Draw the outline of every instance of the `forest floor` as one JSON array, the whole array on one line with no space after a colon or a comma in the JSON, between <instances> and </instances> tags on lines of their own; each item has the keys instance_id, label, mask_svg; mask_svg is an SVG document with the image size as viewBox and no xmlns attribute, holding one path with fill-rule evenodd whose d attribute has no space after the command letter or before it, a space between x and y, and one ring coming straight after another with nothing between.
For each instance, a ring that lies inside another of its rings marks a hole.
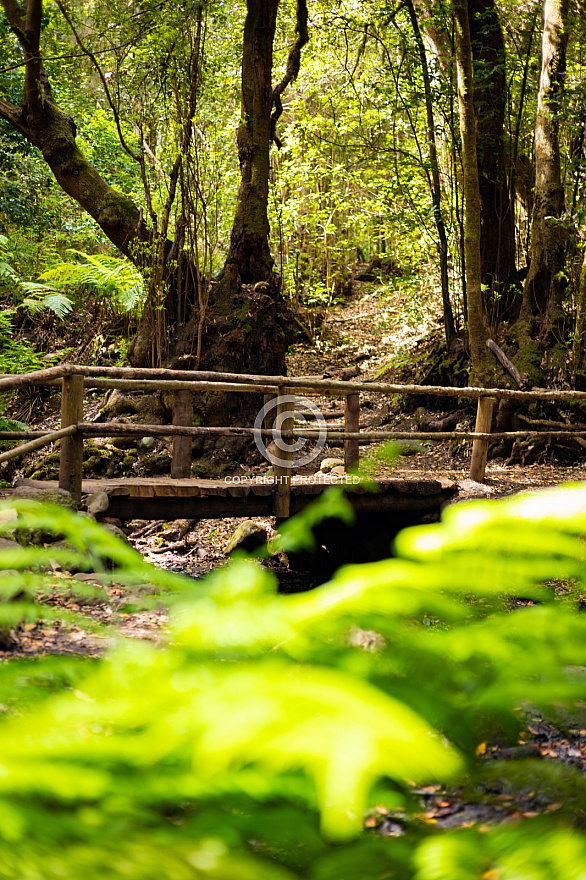
<instances>
[{"instance_id":1,"label":"forest floor","mask_svg":"<svg viewBox=\"0 0 586 880\"><path fill-rule=\"evenodd\" d=\"M411 317L406 303L394 302L392 311L377 289L367 285L345 302L334 307L319 342L299 341L289 353L288 374L341 377L342 372L352 368L357 379L373 379L383 374L388 381L403 381L411 358L424 359L430 330L439 331L432 307L421 306L417 315ZM71 589L71 580L76 578L92 582L92 576L55 571L56 588L50 602L79 615L77 623L54 621L26 624L17 631L15 651L0 652L0 660L32 658L50 654L99 656L119 638L136 638L165 643L167 614L163 604L140 609L140 597L150 593L149 584L130 595L123 583L105 586L106 599L85 604ZM547 461L526 464L489 461L484 485L469 482L470 446L461 443L431 442L422 444L416 454L402 456L392 468L379 464L379 473L399 478L446 477L459 483L461 497L495 497L584 479L584 464ZM196 579L226 562L225 545L242 519L225 520L175 523L135 521L126 524L129 540L147 561ZM509 791L504 784L479 793L473 802L463 793L430 786L420 792L423 818L445 828L514 821L519 815L528 816L558 809L560 805L533 791ZM570 721L563 730L529 711L522 738L516 746L488 745L485 760L504 759L522 754L586 768L586 718ZM366 394L362 400L361 426L417 430L416 416L402 411L397 400ZM368 816L366 824L381 834L393 836L404 833L399 818L381 808ZM59 416L50 400L45 411L36 410L31 429L54 427ZM235 464L233 473L267 473L267 462ZM471 408L461 411L461 427L472 429L475 412ZM317 400L324 412L339 410L343 400ZM270 535L275 532L272 518L255 519ZM100 401L94 398L86 418L99 409ZM374 447L366 447L360 455L371 453ZM339 451L329 449L327 456L337 456ZM440 419L445 413L438 411L434 414Z\"/></svg>"}]
</instances>

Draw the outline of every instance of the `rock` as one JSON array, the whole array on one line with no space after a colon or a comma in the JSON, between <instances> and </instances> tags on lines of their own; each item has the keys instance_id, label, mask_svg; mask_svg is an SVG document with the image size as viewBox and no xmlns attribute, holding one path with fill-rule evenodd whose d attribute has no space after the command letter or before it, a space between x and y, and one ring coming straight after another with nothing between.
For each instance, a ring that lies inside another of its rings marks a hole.
<instances>
[{"instance_id":1,"label":"rock","mask_svg":"<svg viewBox=\"0 0 586 880\"><path fill-rule=\"evenodd\" d=\"M113 417L125 414L135 414L138 408L137 401L133 398L125 394L119 389L114 389L109 396L105 409L109 417Z\"/></svg>"},{"instance_id":2,"label":"rock","mask_svg":"<svg viewBox=\"0 0 586 880\"><path fill-rule=\"evenodd\" d=\"M123 530L116 526L110 523L103 524L103 528L111 534L118 538L126 543L129 543L126 535Z\"/></svg>"},{"instance_id":3,"label":"rock","mask_svg":"<svg viewBox=\"0 0 586 880\"><path fill-rule=\"evenodd\" d=\"M332 476L336 476L340 477L345 475L345 470L344 466L340 465L337 465L331 469L330 474Z\"/></svg>"},{"instance_id":4,"label":"rock","mask_svg":"<svg viewBox=\"0 0 586 880\"><path fill-rule=\"evenodd\" d=\"M150 451L155 447L156 441L154 437L146 436L141 438L139 445L143 450Z\"/></svg>"},{"instance_id":5,"label":"rock","mask_svg":"<svg viewBox=\"0 0 586 880\"><path fill-rule=\"evenodd\" d=\"M0 536L0 551L6 551L20 549L21 545L17 542Z\"/></svg>"},{"instance_id":6,"label":"rock","mask_svg":"<svg viewBox=\"0 0 586 880\"><path fill-rule=\"evenodd\" d=\"M123 524L122 520L112 517L103 517L100 521L102 525L108 524L116 526L124 531Z\"/></svg>"},{"instance_id":7,"label":"rock","mask_svg":"<svg viewBox=\"0 0 586 880\"><path fill-rule=\"evenodd\" d=\"M109 498L106 492L98 492L88 497L86 507L88 513L93 516L96 517L106 512L109 506Z\"/></svg>"},{"instance_id":8,"label":"rock","mask_svg":"<svg viewBox=\"0 0 586 880\"><path fill-rule=\"evenodd\" d=\"M344 467L344 460L337 458L326 458L322 460L320 466L320 470L325 473L331 472L333 468L338 467Z\"/></svg>"},{"instance_id":9,"label":"rock","mask_svg":"<svg viewBox=\"0 0 586 880\"><path fill-rule=\"evenodd\" d=\"M362 371L358 366L353 366L355 367L350 367L343 370L341 374L341 381L348 381L360 375Z\"/></svg>"},{"instance_id":10,"label":"rock","mask_svg":"<svg viewBox=\"0 0 586 880\"><path fill-rule=\"evenodd\" d=\"M395 443L398 448L399 455L404 456L409 456L419 454L424 450L422 446L418 441L402 440L395 441Z\"/></svg>"},{"instance_id":11,"label":"rock","mask_svg":"<svg viewBox=\"0 0 586 880\"><path fill-rule=\"evenodd\" d=\"M45 503L57 504L72 509L76 507L69 492L60 488L49 488L41 486L38 482L26 479L22 479L16 481L13 485L12 497L25 498Z\"/></svg>"},{"instance_id":12,"label":"rock","mask_svg":"<svg viewBox=\"0 0 586 880\"><path fill-rule=\"evenodd\" d=\"M261 526L252 520L247 520L239 525L229 540L225 548L225 554L229 555L238 549L248 552L253 552L267 542L267 531Z\"/></svg>"},{"instance_id":13,"label":"rock","mask_svg":"<svg viewBox=\"0 0 586 880\"><path fill-rule=\"evenodd\" d=\"M139 597L143 597L151 595L159 595L163 592L161 588L151 583L144 583L134 586L129 592L129 596Z\"/></svg>"},{"instance_id":14,"label":"rock","mask_svg":"<svg viewBox=\"0 0 586 880\"><path fill-rule=\"evenodd\" d=\"M459 498L461 501L463 497L480 496L489 496L495 492L494 488L484 484L468 479L458 480Z\"/></svg>"},{"instance_id":15,"label":"rock","mask_svg":"<svg viewBox=\"0 0 586 880\"><path fill-rule=\"evenodd\" d=\"M122 436L120 437L116 437L111 440L111 445L115 448L119 450L127 450L134 449L137 444L136 438L133 436Z\"/></svg>"},{"instance_id":16,"label":"rock","mask_svg":"<svg viewBox=\"0 0 586 880\"><path fill-rule=\"evenodd\" d=\"M184 539L189 533L195 529L199 520L193 519L179 519L170 524L166 525L163 531L163 537L165 540L180 541Z\"/></svg>"}]
</instances>

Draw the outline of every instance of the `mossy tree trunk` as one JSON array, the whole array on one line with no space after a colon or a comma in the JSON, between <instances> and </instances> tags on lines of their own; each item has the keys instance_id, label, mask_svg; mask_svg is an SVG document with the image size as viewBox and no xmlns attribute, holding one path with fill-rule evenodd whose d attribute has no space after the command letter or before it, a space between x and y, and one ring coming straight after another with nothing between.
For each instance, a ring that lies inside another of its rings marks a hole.
<instances>
[{"instance_id":1,"label":"mossy tree trunk","mask_svg":"<svg viewBox=\"0 0 586 880\"><path fill-rule=\"evenodd\" d=\"M440 271L445 338L447 346L450 346L455 337L455 322L449 294L448 251L448 244L441 206L441 185L437 149L433 108L433 99L425 46L414 5L412 0L407 0L407 6L417 45L420 58L425 98L430 171L428 178L432 194L433 212L438 238L438 247L440 259Z\"/></svg>"},{"instance_id":2,"label":"mossy tree trunk","mask_svg":"<svg viewBox=\"0 0 586 880\"><path fill-rule=\"evenodd\" d=\"M577 308L573 347L574 384L577 389L582 390L586 389L586 256L582 264L577 302Z\"/></svg>"},{"instance_id":3,"label":"mossy tree trunk","mask_svg":"<svg viewBox=\"0 0 586 880\"><path fill-rule=\"evenodd\" d=\"M55 103L48 78L41 61L40 38L42 7L42 0L29 0L26 9L13 0L1 0L10 27L21 45L25 63L25 74L22 103L19 107L0 97L0 115L40 151L62 189L91 215L110 240L127 256L131 256L132 242L137 238L146 237L146 226L140 222L140 212L134 202L109 186L88 161L76 143L76 125L72 118Z\"/></svg>"},{"instance_id":4,"label":"mossy tree trunk","mask_svg":"<svg viewBox=\"0 0 586 880\"><path fill-rule=\"evenodd\" d=\"M1 0L8 24L17 38L24 57L24 80L23 99L20 107L0 97L0 115L40 151L63 190L91 215L112 243L134 262L152 271L153 254L161 255L165 265L162 307L167 320L168 336L163 354L153 344L152 309L147 309L129 354L134 365L183 361L181 365L244 372L285 373L285 353L289 340L289 314L280 292L280 278L272 270L267 213L269 170L269 150L277 115L272 107L280 107L280 94L298 73L301 49L307 40L307 10L305 0L298 0L297 39L291 51L284 80L273 91L271 82L274 38L279 0L248 0L244 33L242 79L242 122L237 136L242 179L229 254L220 284L211 287L205 309L203 334L198 285L202 282L188 254L179 255L178 237L173 243L150 231L134 201L110 187L85 157L76 142L76 123L54 100L41 55L42 0L28 0L26 8L14 0ZM195 356L198 333L203 337L202 356ZM175 303L180 290L182 298L180 310Z\"/></svg>"},{"instance_id":5,"label":"mossy tree trunk","mask_svg":"<svg viewBox=\"0 0 586 880\"><path fill-rule=\"evenodd\" d=\"M473 91L480 201L481 243L481 281L484 291L485 312L491 325L495 326L505 317L508 321L518 313L520 305L514 286L518 281L515 260L515 244L514 221L505 166L504 125L507 96L506 69L506 51L498 14L494 0L468 0L468 21L473 59ZM450 80L453 50L451 35L438 5L430 0L410 0L416 10L420 25L432 45L442 72Z\"/></svg>"},{"instance_id":6,"label":"mossy tree trunk","mask_svg":"<svg viewBox=\"0 0 586 880\"><path fill-rule=\"evenodd\" d=\"M279 0L248 0L244 31L242 65L241 118L237 136L238 154L241 177L237 207L232 229L230 249L224 272L240 285L270 281L273 263L269 246L269 225L267 213L269 188L269 153L271 142L271 117L273 106L272 81L273 46Z\"/></svg>"},{"instance_id":7,"label":"mossy tree trunk","mask_svg":"<svg viewBox=\"0 0 586 880\"><path fill-rule=\"evenodd\" d=\"M562 337L563 303L566 285L564 272L567 229L563 220L565 205L564 189L562 183L559 138L559 120L566 68L567 27L569 0L544 0L541 69L535 130L535 185L531 232L531 263L523 292L523 305L520 323L522 339L528 345L541 330L541 343L547 343Z\"/></svg>"},{"instance_id":8,"label":"mossy tree trunk","mask_svg":"<svg viewBox=\"0 0 586 880\"><path fill-rule=\"evenodd\" d=\"M486 346L487 333L484 317L481 278L481 210L476 141L473 83L473 64L468 11L468 0L454 0L453 9L455 32L455 49L458 89L458 101L462 148L465 212L465 244L466 284L468 308L468 333L472 366L471 383L486 386L490 376L489 352Z\"/></svg>"},{"instance_id":9,"label":"mossy tree trunk","mask_svg":"<svg viewBox=\"0 0 586 880\"><path fill-rule=\"evenodd\" d=\"M468 0L468 13L473 60L474 82L474 102L481 219L481 281L483 286L485 310L489 324L495 329L503 318L517 317L520 306L516 285L518 279L515 261L515 240L514 221L505 166L504 123L507 98L506 59L504 40L494 0Z\"/></svg>"}]
</instances>

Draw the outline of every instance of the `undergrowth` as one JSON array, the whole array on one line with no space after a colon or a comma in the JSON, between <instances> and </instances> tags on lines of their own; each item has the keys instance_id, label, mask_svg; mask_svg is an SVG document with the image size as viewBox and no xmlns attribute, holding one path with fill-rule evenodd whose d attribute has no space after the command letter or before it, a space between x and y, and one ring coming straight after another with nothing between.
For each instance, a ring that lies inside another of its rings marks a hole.
<instances>
[{"instance_id":1,"label":"undergrowth","mask_svg":"<svg viewBox=\"0 0 586 880\"><path fill-rule=\"evenodd\" d=\"M540 762L495 764L478 757L486 740L517 742L525 706L538 707L543 714L583 713L586 617L578 612L585 562L586 488L578 484L523 497L449 507L440 524L406 529L397 536L394 559L339 570L329 583L306 594L278 596L273 576L254 559L238 558L199 582L155 570L91 521L64 510L16 500L2 507L0 532L57 530L67 545L23 546L3 555L3 622L13 627L23 615L44 615L38 593L51 588L46 571L58 553L119 582L145 580L161 584L171 611L167 647L123 639L99 661L54 657L0 666L0 879L77 878L323 880L400 878L404 880L545 880L585 876L586 840L578 820L586 806L586 783L580 770ZM474 790L487 778L520 779L525 772L533 791L547 791L559 809L509 826L441 832L421 819L416 788L432 781ZM406 829L402 838L383 838L362 829L365 810L382 804ZM309 524L321 514L314 509L285 528L284 547L311 542ZM353 647L349 634L356 626L379 633L375 651ZM329 515L352 515L342 496L334 494L320 502ZM567 585L562 599L543 583L560 580ZM511 598L521 596L535 603L511 612Z\"/></svg>"}]
</instances>

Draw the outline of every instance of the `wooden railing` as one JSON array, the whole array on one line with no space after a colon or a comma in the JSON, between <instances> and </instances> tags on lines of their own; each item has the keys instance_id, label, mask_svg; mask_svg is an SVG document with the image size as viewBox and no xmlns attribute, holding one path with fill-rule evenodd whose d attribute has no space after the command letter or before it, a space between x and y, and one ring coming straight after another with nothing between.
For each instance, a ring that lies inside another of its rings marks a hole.
<instances>
[{"instance_id":1,"label":"wooden railing","mask_svg":"<svg viewBox=\"0 0 586 880\"><path fill-rule=\"evenodd\" d=\"M484 480L489 440L494 439L515 439L523 437L549 437L586 436L586 429L548 430L531 430L491 433L492 410L496 399L570 401L586 400L586 392L537 389L526 391L507 389L464 388L332 380L307 377L261 376L212 372L112 367L92 367L68 364L22 375L5 375L0 378L0 393L39 385L62 385L61 429L50 432L0 432L1 440L27 439L26 442L0 454L1 463L56 441L60 442L60 487L68 490L78 502L81 496L83 445L85 437L136 435L164 436L173 438L171 478L188 478L191 473L191 440L196 435L261 435L268 438L273 436L272 428L266 426L259 431L253 427L193 427L193 393L216 391L263 394L266 399L276 398L276 413L281 416L281 435L285 441L297 438L311 439L320 436L320 430L295 427L292 404L284 398L300 394L345 397L344 428L321 428L328 440L343 441L346 468L359 463L359 441L464 439L473 443L470 478L479 481ZM478 403L475 431L403 432L388 430L360 431L360 392L387 394L420 395L476 399ZM149 392L159 389L174 392L173 425L141 425L115 422L96 423L83 421L83 402L85 389L115 389ZM291 472L291 454L284 453L282 464L275 465L275 514L280 517L288 516Z\"/></svg>"}]
</instances>

